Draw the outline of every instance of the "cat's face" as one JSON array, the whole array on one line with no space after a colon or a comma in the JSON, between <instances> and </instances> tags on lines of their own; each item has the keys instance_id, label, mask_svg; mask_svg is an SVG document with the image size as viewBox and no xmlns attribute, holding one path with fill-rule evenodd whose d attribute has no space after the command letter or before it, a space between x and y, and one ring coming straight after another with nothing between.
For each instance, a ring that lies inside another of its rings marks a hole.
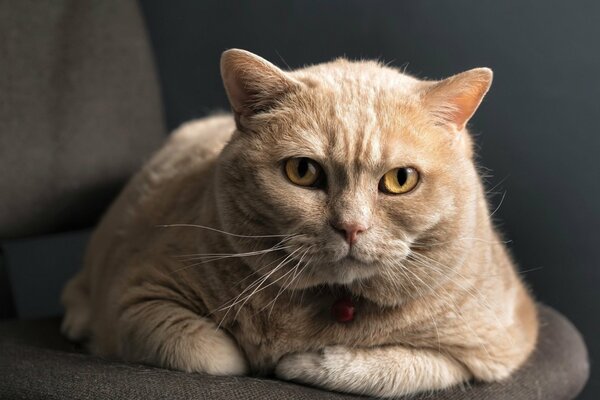
<instances>
[{"instance_id":1,"label":"cat's face","mask_svg":"<svg viewBox=\"0 0 600 400\"><path fill-rule=\"evenodd\" d=\"M436 93L436 87L371 62L350 62L341 60L285 74L250 53L230 53L230 62L224 57L224 79L240 129L223 152L218 168L219 208L224 229L243 235L292 235L260 238L232 238L232 243L239 252L259 251L274 246L277 250L244 259L255 269L295 288L324 284L351 284L376 276L403 279L407 273L399 268L418 247L441 242L468 230L473 217L478 181L471 157L471 141L463 129L490 83L478 91L470 112L430 103L444 98L448 93Z\"/></svg>"}]
</instances>

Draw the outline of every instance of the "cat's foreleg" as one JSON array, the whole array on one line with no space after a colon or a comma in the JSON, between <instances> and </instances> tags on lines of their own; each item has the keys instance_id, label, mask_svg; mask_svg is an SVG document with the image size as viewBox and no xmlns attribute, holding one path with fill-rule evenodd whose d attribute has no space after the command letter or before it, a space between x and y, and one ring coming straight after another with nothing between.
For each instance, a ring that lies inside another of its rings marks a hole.
<instances>
[{"instance_id":1,"label":"cat's foreleg","mask_svg":"<svg viewBox=\"0 0 600 400\"><path fill-rule=\"evenodd\" d=\"M326 348L318 353L300 353L284 356L276 367L276 375L281 378L321 387L332 390L384 397L394 396L446 388L470 380L471 374L461 363L437 351L396 346L386 346L371 348L351 348L337 346Z\"/></svg>"},{"instance_id":2,"label":"cat's foreleg","mask_svg":"<svg viewBox=\"0 0 600 400\"><path fill-rule=\"evenodd\" d=\"M243 375L247 373L248 367L244 356L234 340L224 331L218 328L214 322L187 309L175 302L159 300L148 300L128 306L121 314L118 325L119 345L119 352L122 357L130 361L146 363L183 371L205 373L213 375Z\"/></svg>"}]
</instances>

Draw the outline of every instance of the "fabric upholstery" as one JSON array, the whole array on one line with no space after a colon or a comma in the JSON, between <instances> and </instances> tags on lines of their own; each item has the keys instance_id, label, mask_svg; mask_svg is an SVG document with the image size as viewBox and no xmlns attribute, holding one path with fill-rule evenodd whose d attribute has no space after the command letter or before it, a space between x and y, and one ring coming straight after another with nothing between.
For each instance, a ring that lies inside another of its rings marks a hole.
<instances>
[{"instance_id":1,"label":"fabric upholstery","mask_svg":"<svg viewBox=\"0 0 600 400\"><path fill-rule=\"evenodd\" d=\"M261 379L246 377L218 377L172 371L140 365L126 364L84 354L78 346L68 342L58 334L59 320L53 320L3 322L0 326L0 398L57 399L98 399L115 398L148 400L157 399L288 399L350 399L358 396L323 391L318 389L270 379ZM457 388L415 398L437 400L480 399L534 399L555 400L572 399L579 393L587 379L589 371L586 349L581 336L568 320L552 309L540 306L542 326L538 349L523 368L506 382L490 384L475 383L466 388Z\"/></svg>"},{"instance_id":2,"label":"fabric upholstery","mask_svg":"<svg viewBox=\"0 0 600 400\"><path fill-rule=\"evenodd\" d=\"M122 184L149 154L158 147L165 134L157 80L142 18L136 0L104 0L98 1L60 0L41 2L33 0L0 1L0 239L28 236L90 226L112 199Z\"/></svg>"}]
</instances>

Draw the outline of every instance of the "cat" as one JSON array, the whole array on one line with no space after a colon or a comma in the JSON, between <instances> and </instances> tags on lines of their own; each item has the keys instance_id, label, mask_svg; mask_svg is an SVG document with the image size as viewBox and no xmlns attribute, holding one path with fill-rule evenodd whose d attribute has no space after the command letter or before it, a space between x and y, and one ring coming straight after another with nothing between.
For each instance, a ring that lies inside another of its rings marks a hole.
<instances>
[{"instance_id":1,"label":"cat","mask_svg":"<svg viewBox=\"0 0 600 400\"><path fill-rule=\"evenodd\" d=\"M465 127L491 85L492 70L479 67L440 81L420 80L374 61L337 60L288 72L249 52L232 48L221 55L221 75L233 112L186 123L170 136L164 146L127 185L93 233L81 271L66 285L62 297L66 312L61 330L72 340L87 340L92 353L179 370L218 375L270 375L331 390L385 397L442 389L472 380L488 382L505 379L525 361L536 345L538 327L536 307L492 223L486 197L474 160L473 142Z\"/></svg>"}]
</instances>

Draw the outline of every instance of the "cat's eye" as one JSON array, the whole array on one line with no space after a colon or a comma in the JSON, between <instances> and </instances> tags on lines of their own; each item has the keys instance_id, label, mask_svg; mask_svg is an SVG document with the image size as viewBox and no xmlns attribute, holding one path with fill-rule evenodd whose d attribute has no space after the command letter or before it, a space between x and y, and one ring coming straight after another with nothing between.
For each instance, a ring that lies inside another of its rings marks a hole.
<instances>
[{"instance_id":1,"label":"cat's eye","mask_svg":"<svg viewBox=\"0 0 600 400\"><path fill-rule=\"evenodd\" d=\"M379 188L382 192L389 194L403 194L409 192L415 188L419 180L419 174L414 168L408 167L404 167L400 168L396 168L389 171L380 179Z\"/></svg>"},{"instance_id":2,"label":"cat's eye","mask_svg":"<svg viewBox=\"0 0 600 400\"><path fill-rule=\"evenodd\" d=\"M323 176L323 171L319 164L310 158L302 157L298 157L296 158L291 158L286 161L284 170L286 175L291 182L297 185L307 187L316 187L321 183Z\"/></svg>"}]
</instances>

